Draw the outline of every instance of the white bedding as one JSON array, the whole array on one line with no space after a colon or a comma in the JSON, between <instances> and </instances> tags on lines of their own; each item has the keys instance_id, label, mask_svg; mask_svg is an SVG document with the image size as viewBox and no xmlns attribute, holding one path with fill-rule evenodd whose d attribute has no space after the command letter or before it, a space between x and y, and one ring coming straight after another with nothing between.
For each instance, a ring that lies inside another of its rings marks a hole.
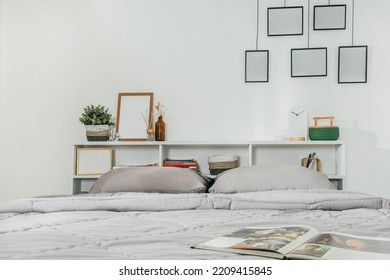
<instances>
[{"instance_id":1,"label":"white bedding","mask_svg":"<svg viewBox=\"0 0 390 280\"><path fill-rule=\"evenodd\" d=\"M337 230L342 232L378 236L390 237L390 212L388 200L359 193L328 190L291 190L289 191L277 191L229 194L185 194L107 193L61 197L24 199L0 204L0 259L233 259L256 258L228 253L191 249L191 246L245 227L254 226L297 224L312 226L320 230Z\"/></svg>"}]
</instances>

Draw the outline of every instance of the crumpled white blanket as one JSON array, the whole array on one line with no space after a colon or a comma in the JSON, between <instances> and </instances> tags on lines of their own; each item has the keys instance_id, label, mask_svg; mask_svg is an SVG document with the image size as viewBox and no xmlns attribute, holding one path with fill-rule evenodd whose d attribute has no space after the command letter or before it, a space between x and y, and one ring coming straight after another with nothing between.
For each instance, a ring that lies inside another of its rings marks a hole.
<instances>
[{"instance_id":1,"label":"crumpled white blanket","mask_svg":"<svg viewBox=\"0 0 390 280\"><path fill-rule=\"evenodd\" d=\"M0 204L0 212L14 212L18 213L39 212L82 211L102 210L115 211L164 211L179 210L202 209L227 209L231 210L246 209L303 210L343 210L357 208L371 208L376 209L389 207L388 200L362 193L333 190L285 190L283 191L270 191L228 194L220 193L195 193L173 194L147 193L133 193L129 192L115 193L103 193L82 195L35 198L23 199Z\"/></svg>"},{"instance_id":2,"label":"crumpled white blanket","mask_svg":"<svg viewBox=\"0 0 390 280\"><path fill-rule=\"evenodd\" d=\"M162 194L128 193L102 194L24 199L0 204L0 259L241 259L258 258L253 256L245 256L229 253L191 249L191 246L245 227L290 225L294 224L307 225L322 230L328 230L365 235L390 237L390 212L388 200L364 194L341 191L301 191L297 190L230 194Z\"/></svg>"}]
</instances>

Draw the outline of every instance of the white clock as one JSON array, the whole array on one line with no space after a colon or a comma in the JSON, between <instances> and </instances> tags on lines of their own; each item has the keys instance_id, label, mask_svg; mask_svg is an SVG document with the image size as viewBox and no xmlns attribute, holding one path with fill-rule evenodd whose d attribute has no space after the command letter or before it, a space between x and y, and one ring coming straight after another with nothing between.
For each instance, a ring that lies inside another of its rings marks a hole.
<instances>
[{"instance_id":1,"label":"white clock","mask_svg":"<svg viewBox=\"0 0 390 280\"><path fill-rule=\"evenodd\" d=\"M308 124L307 113L304 109L299 106L293 106L288 112L288 139L294 141L303 141L307 139L308 128Z\"/></svg>"}]
</instances>

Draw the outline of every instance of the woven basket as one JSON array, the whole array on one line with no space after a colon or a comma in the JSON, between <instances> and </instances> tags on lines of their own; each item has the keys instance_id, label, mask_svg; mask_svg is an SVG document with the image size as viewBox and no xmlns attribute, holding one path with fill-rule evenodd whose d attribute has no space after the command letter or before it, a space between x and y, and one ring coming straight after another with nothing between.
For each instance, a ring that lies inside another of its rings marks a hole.
<instances>
[{"instance_id":1,"label":"woven basket","mask_svg":"<svg viewBox=\"0 0 390 280\"><path fill-rule=\"evenodd\" d=\"M334 117L313 117L315 123L314 126L310 126L309 129L309 136L310 140L337 140L339 137L339 128L338 126L334 126L333 123ZM328 126L318 126L318 122L317 124L318 119L329 119L330 121L330 125Z\"/></svg>"},{"instance_id":2,"label":"woven basket","mask_svg":"<svg viewBox=\"0 0 390 280\"><path fill-rule=\"evenodd\" d=\"M238 167L238 162L237 160L235 161L217 162L213 162L209 163L209 168L212 169L229 169Z\"/></svg>"},{"instance_id":3,"label":"woven basket","mask_svg":"<svg viewBox=\"0 0 390 280\"><path fill-rule=\"evenodd\" d=\"M233 168L237 168L239 165L239 157L236 155L227 156L223 156L217 155L219 156L210 156L208 159L210 174L213 175L217 175L222 172Z\"/></svg>"}]
</instances>

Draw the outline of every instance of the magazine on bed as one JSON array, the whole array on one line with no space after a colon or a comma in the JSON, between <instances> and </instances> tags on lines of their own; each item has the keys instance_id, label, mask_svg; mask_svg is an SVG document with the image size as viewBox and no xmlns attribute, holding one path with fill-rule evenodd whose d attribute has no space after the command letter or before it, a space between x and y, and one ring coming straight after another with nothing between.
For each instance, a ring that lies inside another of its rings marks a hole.
<instances>
[{"instance_id":1,"label":"magazine on bed","mask_svg":"<svg viewBox=\"0 0 390 280\"><path fill-rule=\"evenodd\" d=\"M320 233L314 229L306 226L297 225L295 226L288 226L261 228L244 228L237 231L194 246L193 248L209 250L231 252L241 254L254 255L282 259L386 259L390 259L390 239L386 238L379 238L346 234L335 232L324 232Z\"/></svg>"}]
</instances>

